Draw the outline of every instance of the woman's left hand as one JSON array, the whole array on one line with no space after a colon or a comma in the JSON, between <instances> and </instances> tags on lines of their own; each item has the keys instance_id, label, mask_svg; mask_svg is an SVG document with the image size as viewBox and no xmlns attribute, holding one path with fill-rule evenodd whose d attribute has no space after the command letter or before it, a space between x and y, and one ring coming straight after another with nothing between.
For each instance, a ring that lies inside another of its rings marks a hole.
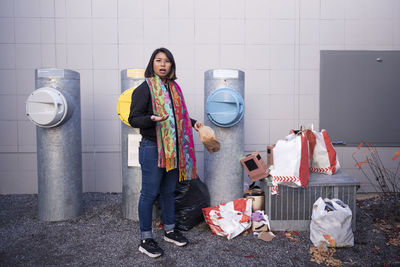
<instances>
[{"instance_id":1,"label":"woman's left hand","mask_svg":"<svg viewBox=\"0 0 400 267\"><path fill-rule=\"evenodd\" d=\"M197 121L194 126L194 128L198 133L199 129L200 128L204 126L204 123L203 122L199 122Z\"/></svg>"}]
</instances>

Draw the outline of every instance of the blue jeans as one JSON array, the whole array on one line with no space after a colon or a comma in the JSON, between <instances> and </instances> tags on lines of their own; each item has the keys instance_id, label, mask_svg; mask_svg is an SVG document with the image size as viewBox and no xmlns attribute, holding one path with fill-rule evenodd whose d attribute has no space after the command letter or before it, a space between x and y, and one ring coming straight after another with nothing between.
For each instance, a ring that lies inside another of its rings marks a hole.
<instances>
[{"instance_id":1,"label":"blue jeans","mask_svg":"<svg viewBox=\"0 0 400 267\"><path fill-rule=\"evenodd\" d=\"M148 238L152 238L152 217L153 205L159 193L160 195L160 202L162 217L162 221L165 232L175 228L175 206L174 193L179 176L178 169L174 169L167 172L165 168L158 168L158 154L156 142L151 141L143 138L139 148L139 161L141 165L142 175L142 187L138 207L141 236L141 240Z\"/></svg>"}]
</instances>

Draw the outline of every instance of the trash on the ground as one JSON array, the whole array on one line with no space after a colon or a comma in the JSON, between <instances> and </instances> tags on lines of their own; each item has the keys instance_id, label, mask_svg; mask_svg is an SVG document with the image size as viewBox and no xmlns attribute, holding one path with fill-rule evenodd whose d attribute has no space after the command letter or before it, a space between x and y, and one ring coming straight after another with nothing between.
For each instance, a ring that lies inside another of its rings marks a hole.
<instances>
[{"instance_id":1,"label":"trash on the ground","mask_svg":"<svg viewBox=\"0 0 400 267\"><path fill-rule=\"evenodd\" d=\"M226 236L228 240L235 237L246 230L251 227L251 220L252 200L250 199L242 198L236 200L225 203L220 204L215 207L211 207L203 208L203 214L206 222L209 226L213 234L222 236Z\"/></svg>"},{"instance_id":2,"label":"trash on the ground","mask_svg":"<svg viewBox=\"0 0 400 267\"><path fill-rule=\"evenodd\" d=\"M260 239L267 242L271 241L274 237L275 239L275 235L271 232L270 231L268 232L262 232L258 235L258 239Z\"/></svg>"},{"instance_id":3,"label":"trash on the ground","mask_svg":"<svg viewBox=\"0 0 400 267\"><path fill-rule=\"evenodd\" d=\"M265 215L263 210L257 210L251 214L252 226L252 231L255 232L266 232L270 230L269 218L268 217L266 213Z\"/></svg>"},{"instance_id":4,"label":"trash on the ground","mask_svg":"<svg viewBox=\"0 0 400 267\"><path fill-rule=\"evenodd\" d=\"M265 208L265 193L259 186L255 186L254 181L245 192L244 195L245 198L249 198L252 199L252 210L253 212L257 210L264 210Z\"/></svg>"},{"instance_id":5,"label":"trash on the ground","mask_svg":"<svg viewBox=\"0 0 400 267\"><path fill-rule=\"evenodd\" d=\"M220 149L220 143L217 138L213 129L210 127L203 124L201 124L201 126L199 128L199 133L200 139L203 144L209 153L213 154L214 153L219 151Z\"/></svg>"},{"instance_id":6,"label":"trash on the ground","mask_svg":"<svg viewBox=\"0 0 400 267\"><path fill-rule=\"evenodd\" d=\"M294 236L298 236L299 235L298 232L289 232L281 235L282 237L286 237L289 241L294 242L299 242L300 240Z\"/></svg>"},{"instance_id":7,"label":"trash on the ground","mask_svg":"<svg viewBox=\"0 0 400 267\"><path fill-rule=\"evenodd\" d=\"M339 199L330 199L326 198L323 200L320 196L313 206L312 219L310 225L310 238L314 245L315 246L326 245L332 247L345 247L354 246L354 238L351 226L352 218L352 212L350 208ZM326 209L328 201L332 205L334 210Z\"/></svg>"},{"instance_id":8,"label":"trash on the ground","mask_svg":"<svg viewBox=\"0 0 400 267\"><path fill-rule=\"evenodd\" d=\"M329 248L324 245L320 245L322 246L315 247L311 247L309 250L311 257L310 261L318 264L322 264L323 263L328 266L341 267L343 264L341 260L333 258L333 254L336 252L336 248ZM352 260L350 258L351 262L350 264L354 264Z\"/></svg>"},{"instance_id":9,"label":"trash on the ground","mask_svg":"<svg viewBox=\"0 0 400 267\"><path fill-rule=\"evenodd\" d=\"M186 181L184 181L177 184L176 189L174 194L175 202L175 220L176 228L180 230L187 231L194 227L197 224L203 221L203 217L202 208L208 207L210 204L210 196L206 184L201 181L199 178Z\"/></svg>"},{"instance_id":10,"label":"trash on the ground","mask_svg":"<svg viewBox=\"0 0 400 267\"><path fill-rule=\"evenodd\" d=\"M262 179L268 177L269 173L269 170L266 164L262 158L259 152L254 152L252 153L247 155L241 159L240 160L241 163L244 168L248 174L249 178L253 181L261 180Z\"/></svg>"}]
</instances>

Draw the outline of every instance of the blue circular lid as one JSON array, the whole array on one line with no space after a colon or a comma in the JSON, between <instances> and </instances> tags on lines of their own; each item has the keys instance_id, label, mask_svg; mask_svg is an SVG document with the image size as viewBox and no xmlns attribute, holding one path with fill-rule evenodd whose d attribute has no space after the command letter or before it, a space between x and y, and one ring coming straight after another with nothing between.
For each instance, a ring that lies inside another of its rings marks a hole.
<instances>
[{"instance_id":1,"label":"blue circular lid","mask_svg":"<svg viewBox=\"0 0 400 267\"><path fill-rule=\"evenodd\" d=\"M229 127L233 126L239 122L242 118L244 113L244 102L242 96L236 91L232 89L228 88L222 88L216 90L207 98L206 107L206 112L209 119L215 124L221 127Z\"/></svg>"}]
</instances>

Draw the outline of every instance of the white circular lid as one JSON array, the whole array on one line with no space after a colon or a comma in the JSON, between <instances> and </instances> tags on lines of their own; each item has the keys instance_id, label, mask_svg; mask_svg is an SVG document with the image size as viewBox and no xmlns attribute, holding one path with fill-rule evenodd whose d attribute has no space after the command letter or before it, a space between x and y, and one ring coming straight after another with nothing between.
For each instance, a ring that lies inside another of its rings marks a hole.
<instances>
[{"instance_id":1,"label":"white circular lid","mask_svg":"<svg viewBox=\"0 0 400 267\"><path fill-rule=\"evenodd\" d=\"M67 102L65 98L60 91L50 87L42 87L32 92L28 98L26 102L26 113L32 122L41 127L48 128L53 127L59 125L63 121L66 116L68 108Z\"/></svg>"}]
</instances>

